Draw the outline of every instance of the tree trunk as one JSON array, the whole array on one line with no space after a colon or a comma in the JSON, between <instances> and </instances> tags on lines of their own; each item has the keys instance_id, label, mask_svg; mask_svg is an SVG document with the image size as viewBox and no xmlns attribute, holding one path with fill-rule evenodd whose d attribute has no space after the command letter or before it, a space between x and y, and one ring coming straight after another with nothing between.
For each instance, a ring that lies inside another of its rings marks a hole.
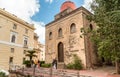
<instances>
[{"instance_id":1,"label":"tree trunk","mask_svg":"<svg viewBox=\"0 0 120 77\"><path fill-rule=\"evenodd\" d=\"M30 64L31 66L29 67L32 67L32 57L30 57Z\"/></svg>"},{"instance_id":2,"label":"tree trunk","mask_svg":"<svg viewBox=\"0 0 120 77\"><path fill-rule=\"evenodd\" d=\"M115 64L116 66L116 70L117 74L120 74L120 65L119 60L116 60Z\"/></svg>"}]
</instances>

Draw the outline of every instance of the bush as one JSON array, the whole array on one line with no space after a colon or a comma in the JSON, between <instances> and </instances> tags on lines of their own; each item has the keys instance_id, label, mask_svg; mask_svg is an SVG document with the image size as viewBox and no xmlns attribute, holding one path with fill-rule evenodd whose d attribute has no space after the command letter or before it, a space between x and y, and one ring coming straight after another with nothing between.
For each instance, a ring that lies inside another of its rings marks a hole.
<instances>
[{"instance_id":1,"label":"bush","mask_svg":"<svg viewBox=\"0 0 120 77\"><path fill-rule=\"evenodd\" d=\"M73 63L68 63L70 64L66 65L66 68L69 69L73 69L74 67Z\"/></svg>"},{"instance_id":2,"label":"bush","mask_svg":"<svg viewBox=\"0 0 120 77\"><path fill-rule=\"evenodd\" d=\"M73 63L70 63L67 65L66 66L67 69L72 69L81 70L83 68L82 65L81 61L76 54L75 56L74 54L74 59Z\"/></svg>"},{"instance_id":3,"label":"bush","mask_svg":"<svg viewBox=\"0 0 120 77\"><path fill-rule=\"evenodd\" d=\"M49 63L47 64L41 64L41 67L46 67L47 68L51 67L51 64Z\"/></svg>"},{"instance_id":4,"label":"bush","mask_svg":"<svg viewBox=\"0 0 120 77\"><path fill-rule=\"evenodd\" d=\"M31 67L31 64L29 60L26 60L22 63L25 64L26 67Z\"/></svg>"},{"instance_id":5,"label":"bush","mask_svg":"<svg viewBox=\"0 0 120 77\"><path fill-rule=\"evenodd\" d=\"M45 64L45 61L40 61L40 66L43 64Z\"/></svg>"},{"instance_id":6,"label":"bush","mask_svg":"<svg viewBox=\"0 0 120 77\"><path fill-rule=\"evenodd\" d=\"M0 72L0 77L9 77L7 76L6 76L4 72Z\"/></svg>"}]
</instances>

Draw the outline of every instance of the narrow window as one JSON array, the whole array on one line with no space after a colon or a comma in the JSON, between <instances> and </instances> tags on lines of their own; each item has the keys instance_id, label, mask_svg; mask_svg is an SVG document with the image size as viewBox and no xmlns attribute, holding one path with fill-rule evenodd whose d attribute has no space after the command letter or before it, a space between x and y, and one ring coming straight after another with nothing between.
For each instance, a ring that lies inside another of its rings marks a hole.
<instances>
[{"instance_id":1,"label":"narrow window","mask_svg":"<svg viewBox=\"0 0 120 77\"><path fill-rule=\"evenodd\" d=\"M11 48L11 53L14 53L14 48Z\"/></svg>"},{"instance_id":2,"label":"narrow window","mask_svg":"<svg viewBox=\"0 0 120 77\"><path fill-rule=\"evenodd\" d=\"M13 29L17 29L17 25L15 23L13 26Z\"/></svg>"},{"instance_id":3,"label":"narrow window","mask_svg":"<svg viewBox=\"0 0 120 77\"><path fill-rule=\"evenodd\" d=\"M90 30L93 30L93 27L91 23L89 26Z\"/></svg>"},{"instance_id":4,"label":"narrow window","mask_svg":"<svg viewBox=\"0 0 120 77\"><path fill-rule=\"evenodd\" d=\"M28 29L25 28L25 33L28 34Z\"/></svg>"},{"instance_id":5,"label":"narrow window","mask_svg":"<svg viewBox=\"0 0 120 77\"><path fill-rule=\"evenodd\" d=\"M25 51L24 49L23 54L26 54L26 50Z\"/></svg>"},{"instance_id":6,"label":"narrow window","mask_svg":"<svg viewBox=\"0 0 120 77\"><path fill-rule=\"evenodd\" d=\"M50 32L49 35L49 40L53 39L52 38L52 32Z\"/></svg>"},{"instance_id":7,"label":"narrow window","mask_svg":"<svg viewBox=\"0 0 120 77\"><path fill-rule=\"evenodd\" d=\"M28 42L28 39L26 38L24 38L24 46L27 46Z\"/></svg>"},{"instance_id":8,"label":"narrow window","mask_svg":"<svg viewBox=\"0 0 120 77\"><path fill-rule=\"evenodd\" d=\"M11 42L14 43L15 43L16 36L14 35L12 35Z\"/></svg>"},{"instance_id":9,"label":"narrow window","mask_svg":"<svg viewBox=\"0 0 120 77\"><path fill-rule=\"evenodd\" d=\"M58 31L58 37L62 37L62 30L61 27Z\"/></svg>"},{"instance_id":10,"label":"narrow window","mask_svg":"<svg viewBox=\"0 0 120 77\"><path fill-rule=\"evenodd\" d=\"M13 63L13 57L10 57L9 59L9 63Z\"/></svg>"},{"instance_id":11,"label":"narrow window","mask_svg":"<svg viewBox=\"0 0 120 77\"><path fill-rule=\"evenodd\" d=\"M10 37L10 41L11 43L15 43L17 40L17 33L15 32L11 32Z\"/></svg>"},{"instance_id":12,"label":"narrow window","mask_svg":"<svg viewBox=\"0 0 120 77\"><path fill-rule=\"evenodd\" d=\"M75 33L76 31L76 26L73 22L73 24L71 24L70 29L70 33Z\"/></svg>"}]
</instances>

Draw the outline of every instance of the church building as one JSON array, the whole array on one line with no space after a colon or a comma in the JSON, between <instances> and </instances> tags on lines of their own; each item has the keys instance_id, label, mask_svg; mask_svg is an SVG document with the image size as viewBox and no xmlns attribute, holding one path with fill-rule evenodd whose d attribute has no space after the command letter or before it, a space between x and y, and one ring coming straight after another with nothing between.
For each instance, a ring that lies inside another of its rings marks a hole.
<instances>
[{"instance_id":1,"label":"church building","mask_svg":"<svg viewBox=\"0 0 120 77\"><path fill-rule=\"evenodd\" d=\"M81 6L82 7L77 8L74 2L70 1L66 1L61 5L60 10L60 12L56 15L55 16L54 21L51 22L47 24L45 28L46 32L45 38L46 43L45 44L45 59L46 63L51 63L54 58L56 58L58 62L58 68L64 68L67 64L72 62L74 58L73 59L73 55L77 55L81 60L84 67L85 68L89 68L96 63L96 56L94 50L94 46L90 40L89 36L83 36L81 39L80 35L82 35L81 30L81 28L86 28L84 29L90 28L91 30L95 29L95 23L89 21L86 17L87 15L91 15L92 13L88 11L88 10Z\"/></svg>"}]
</instances>

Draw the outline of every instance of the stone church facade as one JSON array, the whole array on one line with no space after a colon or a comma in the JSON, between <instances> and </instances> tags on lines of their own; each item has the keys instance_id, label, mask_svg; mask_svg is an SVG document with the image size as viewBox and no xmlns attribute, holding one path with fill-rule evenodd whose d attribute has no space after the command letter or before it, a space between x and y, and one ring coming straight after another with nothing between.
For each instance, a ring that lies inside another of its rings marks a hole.
<instances>
[{"instance_id":1,"label":"stone church facade","mask_svg":"<svg viewBox=\"0 0 120 77\"><path fill-rule=\"evenodd\" d=\"M85 68L89 68L93 66L92 65L96 63L96 56L94 52L94 47L88 36L83 36L83 38L80 37L81 33L81 28L90 28L91 30L95 28L94 24L93 22L89 22L86 18L86 16L91 14L93 13L91 13L83 7L76 8L75 4L74 3L70 1L67 1L63 3L60 9L60 13L58 13L55 17L54 21L51 22L47 24L45 28L46 28L46 40L45 47L46 45L45 52L46 50L45 59L46 63L51 63L54 58L56 58L58 62L58 68L64 68L64 64L65 65L73 61L73 55L75 54L81 59L82 63L83 64Z\"/></svg>"}]
</instances>

